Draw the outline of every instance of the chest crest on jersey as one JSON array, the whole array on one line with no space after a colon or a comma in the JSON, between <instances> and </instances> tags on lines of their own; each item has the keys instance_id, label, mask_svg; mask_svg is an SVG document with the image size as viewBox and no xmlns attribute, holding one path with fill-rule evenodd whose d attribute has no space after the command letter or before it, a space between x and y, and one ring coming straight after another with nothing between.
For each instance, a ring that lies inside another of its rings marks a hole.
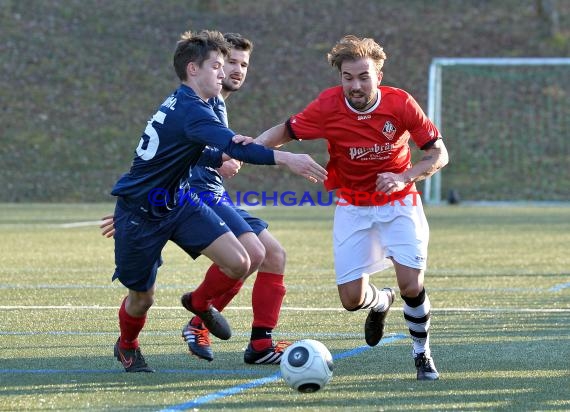
<instances>
[{"instance_id":1,"label":"chest crest on jersey","mask_svg":"<svg viewBox=\"0 0 570 412\"><path fill-rule=\"evenodd\" d=\"M396 133L396 128L391 121L386 121L384 125L382 130L382 134L389 140L393 139Z\"/></svg>"}]
</instances>

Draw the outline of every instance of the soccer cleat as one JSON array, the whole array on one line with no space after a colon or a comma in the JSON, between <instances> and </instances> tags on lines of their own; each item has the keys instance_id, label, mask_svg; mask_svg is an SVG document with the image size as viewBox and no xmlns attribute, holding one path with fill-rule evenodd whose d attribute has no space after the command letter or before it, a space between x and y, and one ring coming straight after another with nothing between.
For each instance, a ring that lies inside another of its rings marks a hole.
<instances>
[{"instance_id":1,"label":"soccer cleat","mask_svg":"<svg viewBox=\"0 0 570 412\"><path fill-rule=\"evenodd\" d=\"M228 323L218 310L211 305L209 307L206 311L198 311L192 307L191 298L191 293L186 293L181 298L182 305L188 310L201 318L205 327L215 336L223 340L228 340L231 336L231 329Z\"/></svg>"},{"instance_id":2,"label":"soccer cleat","mask_svg":"<svg viewBox=\"0 0 570 412\"><path fill-rule=\"evenodd\" d=\"M426 357L425 353L421 353L414 358L415 364L417 371L417 380L435 380L439 379L439 374L435 367L432 357Z\"/></svg>"},{"instance_id":3,"label":"soccer cleat","mask_svg":"<svg viewBox=\"0 0 570 412\"><path fill-rule=\"evenodd\" d=\"M123 349L119 347L119 338L114 347L114 355L117 359L124 367L126 372L155 372L155 370L149 367L146 362L139 348L133 349Z\"/></svg>"},{"instance_id":4,"label":"soccer cleat","mask_svg":"<svg viewBox=\"0 0 570 412\"><path fill-rule=\"evenodd\" d=\"M202 325L196 326L192 325L191 321L182 329L182 336L188 345L189 351L194 355L209 362L213 361L214 357L210 344L209 330Z\"/></svg>"},{"instance_id":5,"label":"soccer cleat","mask_svg":"<svg viewBox=\"0 0 570 412\"><path fill-rule=\"evenodd\" d=\"M280 341L264 350L258 351L254 350L251 344L249 344L244 353L244 362L248 364L280 364L281 358L285 349L291 345L291 342L284 341Z\"/></svg>"},{"instance_id":6,"label":"soccer cleat","mask_svg":"<svg viewBox=\"0 0 570 412\"><path fill-rule=\"evenodd\" d=\"M385 320L391 305L393 304L395 297L395 291L391 288L385 288L381 290L389 293L389 303L388 308L384 311L376 311L371 309L366 319L364 327L366 343L370 346L376 346L380 341L384 333L385 325Z\"/></svg>"}]
</instances>

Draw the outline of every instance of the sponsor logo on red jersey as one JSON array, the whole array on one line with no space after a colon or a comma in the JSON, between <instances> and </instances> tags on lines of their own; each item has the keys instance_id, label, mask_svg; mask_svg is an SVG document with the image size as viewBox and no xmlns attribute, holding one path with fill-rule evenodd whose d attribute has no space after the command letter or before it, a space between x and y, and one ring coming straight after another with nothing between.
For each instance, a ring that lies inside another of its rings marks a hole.
<instances>
[{"instance_id":1,"label":"sponsor logo on red jersey","mask_svg":"<svg viewBox=\"0 0 570 412\"><path fill-rule=\"evenodd\" d=\"M385 143L383 144L376 144L371 147L349 147L349 153L350 159L355 160L383 160L390 157L386 155L394 148L393 144L389 143Z\"/></svg>"}]
</instances>

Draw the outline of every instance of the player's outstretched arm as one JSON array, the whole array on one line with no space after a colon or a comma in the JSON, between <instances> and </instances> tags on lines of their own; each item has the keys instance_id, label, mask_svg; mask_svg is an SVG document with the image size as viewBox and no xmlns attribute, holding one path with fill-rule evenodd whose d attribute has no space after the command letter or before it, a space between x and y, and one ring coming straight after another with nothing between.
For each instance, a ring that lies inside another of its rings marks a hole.
<instances>
[{"instance_id":1,"label":"player's outstretched arm","mask_svg":"<svg viewBox=\"0 0 570 412\"><path fill-rule=\"evenodd\" d=\"M267 130L258 136L254 141L257 145L258 144L262 145L266 147L279 147L293 140L290 136L286 126L283 122Z\"/></svg>"},{"instance_id":2,"label":"player's outstretched arm","mask_svg":"<svg viewBox=\"0 0 570 412\"><path fill-rule=\"evenodd\" d=\"M274 150L275 163L279 165L285 165L294 173L304 177L314 183L326 181L327 173L326 169L313 160L308 154L298 154ZM292 140L286 126L283 122L267 130L253 140L253 143L262 145L266 147L278 147ZM234 143L248 144L252 142L245 136L236 135L233 139Z\"/></svg>"},{"instance_id":3,"label":"player's outstretched arm","mask_svg":"<svg viewBox=\"0 0 570 412\"><path fill-rule=\"evenodd\" d=\"M319 182L323 182L327 176L327 171L307 154L298 154L274 150L275 163L279 165L285 165L294 173L304 177L314 183Z\"/></svg>"}]
</instances>

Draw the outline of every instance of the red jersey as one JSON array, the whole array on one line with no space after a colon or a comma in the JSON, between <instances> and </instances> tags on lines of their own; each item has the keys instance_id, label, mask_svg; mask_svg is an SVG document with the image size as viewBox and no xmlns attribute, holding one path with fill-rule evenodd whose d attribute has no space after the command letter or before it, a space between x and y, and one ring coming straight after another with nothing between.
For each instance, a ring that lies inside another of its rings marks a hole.
<instances>
[{"instance_id":1,"label":"red jersey","mask_svg":"<svg viewBox=\"0 0 570 412\"><path fill-rule=\"evenodd\" d=\"M376 103L366 111L359 111L351 107L346 100L341 86L337 86L324 91L301 112L291 117L287 123L296 139L312 139L323 138L327 140L330 159L326 167L328 175L325 185L327 190L339 189L336 194L350 203L360 205L372 205L386 203L386 195L376 193L377 173L390 172L399 174L411 167L411 153L408 141L411 137L415 144L420 148L440 137L439 132L410 94L400 89L384 86L379 86L379 97ZM416 188L412 182L404 189L391 195L389 200L400 199Z\"/></svg>"}]
</instances>

